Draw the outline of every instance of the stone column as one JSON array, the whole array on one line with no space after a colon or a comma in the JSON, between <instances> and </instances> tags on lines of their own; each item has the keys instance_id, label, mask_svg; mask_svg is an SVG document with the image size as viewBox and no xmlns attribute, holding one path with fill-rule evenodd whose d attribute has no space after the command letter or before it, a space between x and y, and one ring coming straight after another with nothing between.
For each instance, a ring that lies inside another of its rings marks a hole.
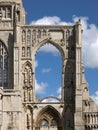
<instances>
[{"instance_id":1,"label":"stone column","mask_svg":"<svg viewBox=\"0 0 98 130\"><path fill-rule=\"evenodd\" d=\"M15 33L15 37L14 50L14 79L13 77L14 81L14 89L19 90L17 89L21 89L22 85L21 87L21 77L22 79L21 70L21 54L22 56L21 52L22 54L21 46L22 42L21 44L21 30L19 25L16 25Z\"/></svg>"},{"instance_id":2,"label":"stone column","mask_svg":"<svg viewBox=\"0 0 98 130\"><path fill-rule=\"evenodd\" d=\"M82 35L81 37L82 31L82 29L80 20L76 23L75 28L76 44L75 42L76 46L76 80L75 78L76 82L75 97L75 108L74 123L74 129L77 130L84 130L83 118L82 115L83 117L82 112L82 79L81 81L82 77L82 68L81 70L82 66L82 56L81 52L82 48L82 41L81 39Z\"/></svg>"}]
</instances>

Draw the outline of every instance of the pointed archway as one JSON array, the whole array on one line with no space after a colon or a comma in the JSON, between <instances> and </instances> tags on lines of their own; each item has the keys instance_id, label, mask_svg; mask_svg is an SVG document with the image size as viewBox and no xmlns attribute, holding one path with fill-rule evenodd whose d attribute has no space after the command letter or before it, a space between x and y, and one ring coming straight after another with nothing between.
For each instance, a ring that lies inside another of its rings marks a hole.
<instances>
[{"instance_id":1,"label":"pointed archway","mask_svg":"<svg viewBox=\"0 0 98 130\"><path fill-rule=\"evenodd\" d=\"M45 107L39 112L35 122L35 129L38 130L45 129L43 128L50 130L54 129L55 130L62 130L63 122L63 120L59 112L53 107L49 105Z\"/></svg>"},{"instance_id":2,"label":"pointed archway","mask_svg":"<svg viewBox=\"0 0 98 130\"><path fill-rule=\"evenodd\" d=\"M45 98L45 97L53 95L53 96L58 97L59 97L60 100L61 98L62 93L61 95L62 83L63 85L62 80L62 56L60 52L55 46L50 43L47 43L45 44L44 45L40 47L35 56L35 93L39 99ZM37 66L36 64L37 62Z\"/></svg>"}]
</instances>

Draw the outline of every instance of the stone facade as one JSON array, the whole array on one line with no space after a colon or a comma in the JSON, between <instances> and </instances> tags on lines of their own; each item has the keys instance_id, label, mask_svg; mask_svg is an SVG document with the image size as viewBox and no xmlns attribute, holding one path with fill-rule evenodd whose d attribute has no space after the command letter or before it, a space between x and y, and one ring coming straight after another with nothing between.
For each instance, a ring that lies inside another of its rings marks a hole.
<instances>
[{"instance_id":1,"label":"stone facade","mask_svg":"<svg viewBox=\"0 0 98 130\"><path fill-rule=\"evenodd\" d=\"M77 21L75 25L67 26L54 26L26 25L25 11L22 4L22 0L0 0L0 130L98 130L98 108L95 104L93 100L89 97L89 93L88 86L85 79L84 72L84 68L82 62L82 56L81 52L82 46L82 41L81 37L82 33L81 20ZM50 43L56 47L61 52L62 58L62 91L61 95L62 95L61 99L54 97L50 96L43 99L37 99L35 92L35 72L34 68L35 62L35 56L37 51L40 47L46 43ZM55 102L44 102L44 99L52 98L58 100Z\"/></svg>"}]
</instances>

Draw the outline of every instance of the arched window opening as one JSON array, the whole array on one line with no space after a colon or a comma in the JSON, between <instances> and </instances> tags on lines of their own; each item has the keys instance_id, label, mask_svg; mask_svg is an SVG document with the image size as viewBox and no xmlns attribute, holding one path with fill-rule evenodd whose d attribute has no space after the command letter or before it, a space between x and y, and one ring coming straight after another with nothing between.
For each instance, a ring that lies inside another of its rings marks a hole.
<instances>
[{"instance_id":1,"label":"arched window opening","mask_svg":"<svg viewBox=\"0 0 98 130\"><path fill-rule=\"evenodd\" d=\"M8 86L8 55L7 50L4 44L0 41L0 87L2 87L7 88Z\"/></svg>"},{"instance_id":2,"label":"arched window opening","mask_svg":"<svg viewBox=\"0 0 98 130\"><path fill-rule=\"evenodd\" d=\"M49 96L54 96L59 98L60 100L61 98L61 94L62 78L62 59L61 54L57 48L53 45L49 43L46 44L41 47L40 48L36 54L35 60L35 64L36 62L37 64L35 68L35 88L36 94L38 98L43 98ZM48 101L49 103L49 100Z\"/></svg>"},{"instance_id":3,"label":"arched window opening","mask_svg":"<svg viewBox=\"0 0 98 130\"><path fill-rule=\"evenodd\" d=\"M57 123L55 119L54 118L51 122L51 126L54 127L58 126L57 125Z\"/></svg>"},{"instance_id":4,"label":"arched window opening","mask_svg":"<svg viewBox=\"0 0 98 130\"><path fill-rule=\"evenodd\" d=\"M48 121L46 119L42 119L41 123L41 127L44 127L42 126L47 127L49 126L49 125Z\"/></svg>"}]
</instances>

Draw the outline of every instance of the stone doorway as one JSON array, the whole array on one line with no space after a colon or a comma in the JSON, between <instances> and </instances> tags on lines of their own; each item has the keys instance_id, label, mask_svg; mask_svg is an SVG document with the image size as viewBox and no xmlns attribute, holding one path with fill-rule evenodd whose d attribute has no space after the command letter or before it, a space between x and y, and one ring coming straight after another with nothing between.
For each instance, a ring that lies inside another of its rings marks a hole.
<instances>
[{"instance_id":1,"label":"stone doorway","mask_svg":"<svg viewBox=\"0 0 98 130\"><path fill-rule=\"evenodd\" d=\"M43 107L43 111L42 109L38 115L37 120L35 124L36 124L35 130L62 130L62 125L63 127L62 123L63 125L63 120L62 120L60 115L58 111L54 108L52 106L48 106L44 108Z\"/></svg>"}]
</instances>

